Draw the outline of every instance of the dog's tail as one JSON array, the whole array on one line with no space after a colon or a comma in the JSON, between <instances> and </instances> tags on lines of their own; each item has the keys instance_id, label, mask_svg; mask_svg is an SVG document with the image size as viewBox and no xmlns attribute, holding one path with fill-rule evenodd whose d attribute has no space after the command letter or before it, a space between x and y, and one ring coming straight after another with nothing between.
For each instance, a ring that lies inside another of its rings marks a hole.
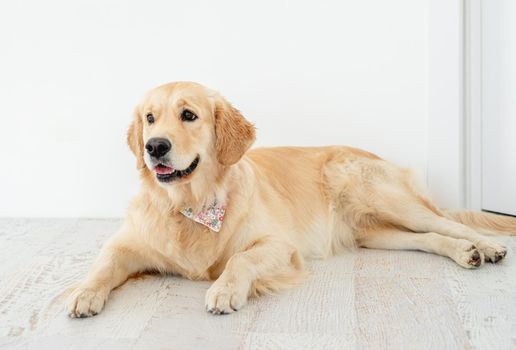
<instances>
[{"instance_id":1,"label":"dog's tail","mask_svg":"<svg viewBox=\"0 0 516 350\"><path fill-rule=\"evenodd\" d=\"M452 220L468 226L476 230L481 233L489 235L510 235L508 236L516 235L516 217L499 215L485 212L461 211L443 210L446 217Z\"/></svg>"}]
</instances>

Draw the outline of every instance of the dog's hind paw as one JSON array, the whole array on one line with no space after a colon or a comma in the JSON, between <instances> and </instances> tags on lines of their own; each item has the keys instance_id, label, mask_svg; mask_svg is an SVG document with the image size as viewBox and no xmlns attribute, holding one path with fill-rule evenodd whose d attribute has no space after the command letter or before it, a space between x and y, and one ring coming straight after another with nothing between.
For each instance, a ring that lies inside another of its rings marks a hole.
<instances>
[{"instance_id":1,"label":"dog's hind paw","mask_svg":"<svg viewBox=\"0 0 516 350\"><path fill-rule=\"evenodd\" d=\"M451 256L455 262L461 266L468 269L473 269L481 266L484 262L485 258L483 252L470 242L466 240L461 239L459 242L459 246L455 255L456 256Z\"/></svg>"},{"instance_id":2,"label":"dog's hind paw","mask_svg":"<svg viewBox=\"0 0 516 350\"><path fill-rule=\"evenodd\" d=\"M507 248L503 246L496 242L489 240L483 240L475 244L479 249L480 251L484 253L487 262L497 263L506 257L507 252Z\"/></svg>"}]
</instances>

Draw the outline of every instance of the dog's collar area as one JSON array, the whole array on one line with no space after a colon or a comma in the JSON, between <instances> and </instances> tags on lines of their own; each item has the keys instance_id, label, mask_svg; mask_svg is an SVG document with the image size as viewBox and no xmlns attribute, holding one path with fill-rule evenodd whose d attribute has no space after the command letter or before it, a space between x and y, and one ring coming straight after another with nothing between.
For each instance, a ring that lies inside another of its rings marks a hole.
<instances>
[{"instance_id":1,"label":"dog's collar area","mask_svg":"<svg viewBox=\"0 0 516 350\"><path fill-rule=\"evenodd\" d=\"M226 206L216 202L209 206L204 206L200 212L194 212L192 208L188 207L184 207L179 211L186 217L209 228L215 232L219 232L225 217Z\"/></svg>"},{"instance_id":2,"label":"dog's collar area","mask_svg":"<svg viewBox=\"0 0 516 350\"><path fill-rule=\"evenodd\" d=\"M161 182L170 182L175 180L181 178L185 177L191 174L196 168L198 164L200 159L199 154L194 160L186 169L180 170L174 170L173 172L164 174L156 173L156 178Z\"/></svg>"}]
</instances>

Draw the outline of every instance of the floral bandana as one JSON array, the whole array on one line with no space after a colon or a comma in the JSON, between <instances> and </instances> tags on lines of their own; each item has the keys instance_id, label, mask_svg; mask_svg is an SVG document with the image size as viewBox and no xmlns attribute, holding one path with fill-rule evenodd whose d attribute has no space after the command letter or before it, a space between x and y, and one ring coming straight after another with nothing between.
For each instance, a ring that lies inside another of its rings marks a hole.
<instances>
[{"instance_id":1,"label":"floral bandana","mask_svg":"<svg viewBox=\"0 0 516 350\"><path fill-rule=\"evenodd\" d=\"M197 213L193 213L192 208L183 207L180 211L181 213L188 218L194 220L194 221L206 226L215 232L219 232L221 228L224 218L226 207L222 205L219 206L216 201L214 204L208 207L204 207L201 211Z\"/></svg>"}]
</instances>

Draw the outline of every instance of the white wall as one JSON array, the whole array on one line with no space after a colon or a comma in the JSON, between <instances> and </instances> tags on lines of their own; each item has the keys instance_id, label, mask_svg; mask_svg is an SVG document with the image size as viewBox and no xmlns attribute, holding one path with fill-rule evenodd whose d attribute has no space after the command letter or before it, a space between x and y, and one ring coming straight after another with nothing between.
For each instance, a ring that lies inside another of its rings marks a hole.
<instances>
[{"instance_id":1,"label":"white wall","mask_svg":"<svg viewBox=\"0 0 516 350\"><path fill-rule=\"evenodd\" d=\"M427 1L421 0L254 1L101 1L31 0L0 2L0 174L0 216L67 216L106 217L123 215L129 198L137 191L138 183L134 160L125 143L125 134L134 107L146 89L165 82L177 80L195 80L220 91L258 126L258 145L307 145L346 144L364 148L403 165L427 170L427 124L428 64Z\"/></svg>"},{"instance_id":2,"label":"white wall","mask_svg":"<svg viewBox=\"0 0 516 350\"><path fill-rule=\"evenodd\" d=\"M464 136L465 123L464 116L464 48L465 44L464 35L464 4L462 0L430 0L428 11L428 104L428 138L427 183L439 205L448 208L460 208L465 206L465 186L466 146Z\"/></svg>"}]
</instances>

